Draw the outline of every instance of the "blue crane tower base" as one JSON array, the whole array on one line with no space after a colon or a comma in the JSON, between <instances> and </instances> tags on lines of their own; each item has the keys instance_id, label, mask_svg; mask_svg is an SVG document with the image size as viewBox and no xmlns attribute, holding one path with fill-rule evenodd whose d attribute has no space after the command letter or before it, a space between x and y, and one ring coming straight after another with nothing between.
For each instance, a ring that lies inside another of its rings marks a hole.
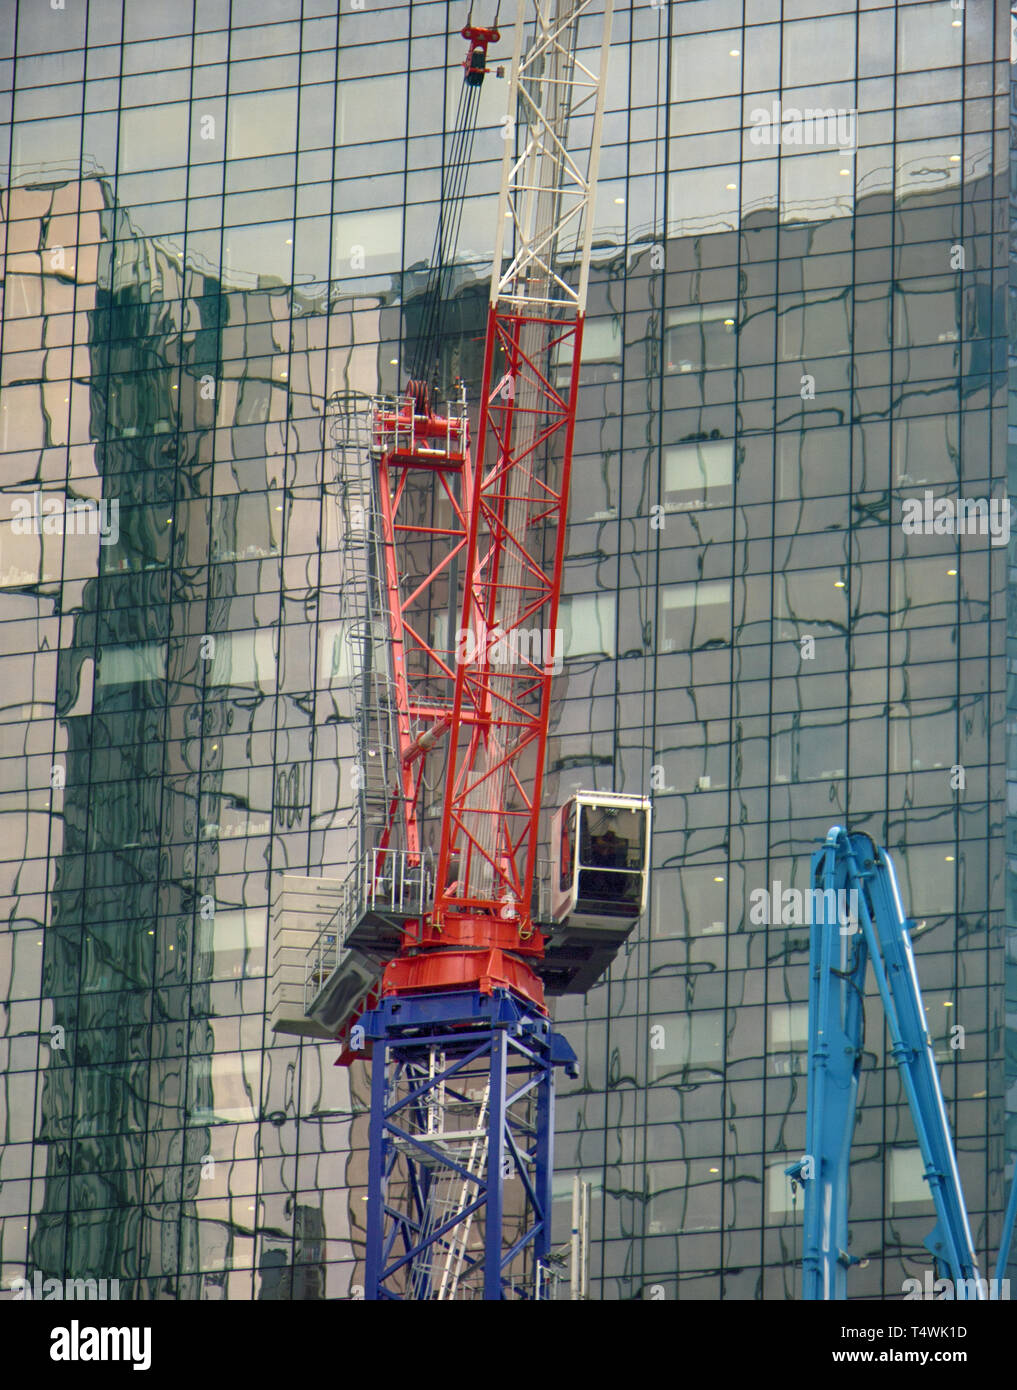
<instances>
[{"instance_id":1,"label":"blue crane tower base","mask_svg":"<svg viewBox=\"0 0 1017 1390\"><path fill-rule=\"evenodd\" d=\"M540 1012L504 989L387 997L360 1019L364 1042L372 1048L365 1294L366 1300L540 1299L552 1296L548 1262L551 1238L554 1072L559 1065L574 1077L578 1071L574 1052Z\"/></svg>"}]
</instances>

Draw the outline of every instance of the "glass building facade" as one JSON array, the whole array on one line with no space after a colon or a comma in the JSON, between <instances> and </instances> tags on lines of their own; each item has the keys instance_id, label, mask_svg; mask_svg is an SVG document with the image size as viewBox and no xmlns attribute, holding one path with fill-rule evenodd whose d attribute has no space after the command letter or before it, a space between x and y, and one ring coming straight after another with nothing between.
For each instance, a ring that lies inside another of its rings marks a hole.
<instances>
[{"instance_id":1,"label":"glass building facade","mask_svg":"<svg viewBox=\"0 0 1017 1390\"><path fill-rule=\"evenodd\" d=\"M884 5L871 0L688 0L617 6L578 416L563 617L568 646L554 711L548 807L582 787L652 795L655 821L651 910L606 978L554 1012L581 1059L581 1077L560 1087L557 1152L564 1240L574 1172L592 1183L591 1296L600 1299L789 1299L800 1291L801 1210L782 1171L804 1146L808 928L752 919L758 890L807 885L811 848L835 822L869 832L895 856L907 910L924 923L914 942L982 1271L993 1265L1017 1117L1014 794L1007 652L1007 546L999 537L904 530L907 500L1006 495L1009 11L986 0ZM339 399L399 389L403 344L422 302L458 91L467 5L343 0L65 0L11 0L0 13L3 312L0 345L0 998L0 1277L119 1278L124 1298L349 1299L363 1279L366 1068L334 1069L335 1048L271 1033L268 925L283 874L343 879L356 847L332 423ZM922 1243L935 1218L875 993L867 1000L864 1067L852 1176L853 1295L891 1298L929 1266ZM485 84L446 319L448 366L478 395L506 86L492 74Z\"/></svg>"}]
</instances>

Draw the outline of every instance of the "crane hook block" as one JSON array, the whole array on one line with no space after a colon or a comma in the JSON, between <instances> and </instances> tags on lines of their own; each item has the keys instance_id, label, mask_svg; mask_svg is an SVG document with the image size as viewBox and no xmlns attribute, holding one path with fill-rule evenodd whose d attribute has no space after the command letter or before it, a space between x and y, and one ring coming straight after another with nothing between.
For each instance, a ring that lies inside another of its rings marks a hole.
<instances>
[{"instance_id":1,"label":"crane hook block","mask_svg":"<svg viewBox=\"0 0 1017 1390\"><path fill-rule=\"evenodd\" d=\"M470 45L464 64L466 86L481 87L487 70L487 48L490 43L499 41L500 33L497 28L486 28L468 25L461 32L462 36L468 40Z\"/></svg>"}]
</instances>

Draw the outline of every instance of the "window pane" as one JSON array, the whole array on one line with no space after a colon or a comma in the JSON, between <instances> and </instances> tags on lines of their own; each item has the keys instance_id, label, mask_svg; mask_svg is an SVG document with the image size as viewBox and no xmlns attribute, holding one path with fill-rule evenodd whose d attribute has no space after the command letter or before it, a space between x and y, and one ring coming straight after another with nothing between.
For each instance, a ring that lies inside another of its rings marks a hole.
<instances>
[{"instance_id":1,"label":"window pane","mask_svg":"<svg viewBox=\"0 0 1017 1390\"><path fill-rule=\"evenodd\" d=\"M65 171L76 174L80 165L81 141L81 117L60 118L16 123L14 131L13 154L14 175L21 176L30 172L48 172Z\"/></svg>"},{"instance_id":2,"label":"window pane","mask_svg":"<svg viewBox=\"0 0 1017 1390\"><path fill-rule=\"evenodd\" d=\"M812 357L845 354L851 350L851 292L847 289L806 292L800 305L786 307L779 312L781 358L788 361L802 360Z\"/></svg>"},{"instance_id":3,"label":"window pane","mask_svg":"<svg viewBox=\"0 0 1017 1390\"><path fill-rule=\"evenodd\" d=\"M296 131L297 94L295 89L279 91L260 92L231 96L228 105L228 124L227 157L235 159L292 153L295 147Z\"/></svg>"},{"instance_id":4,"label":"window pane","mask_svg":"<svg viewBox=\"0 0 1017 1390\"><path fill-rule=\"evenodd\" d=\"M719 440L701 443L673 446L664 450L664 484L666 501L690 505L720 505L730 502L734 473L734 442L730 440Z\"/></svg>"},{"instance_id":5,"label":"window pane","mask_svg":"<svg viewBox=\"0 0 1017 1390\"><path fill-rule=\"evenodd\" d=\"M959 64L962 60L964 27L954 27L952 22L960 17L951 7L935 3L917 5L902 5L897 7L899 66L902 70L923 72L930 68Z\"/></svg>"},{"instance_id":6,"label":"window pane","mask_svg":"<svg viewBox=\"0 0 1017 1390\"><path fill-rule=\"evenodd\" d=\"M919 1148L909 1149L893 1148L890 1154L890 1200L892 1206L911 1203L932 1203L931 1191L924 1177L924 1161Z\"/></svg>"},{"instance_id":7,"label":"window pane","mask_svg":"<svg viewBox=\"0 0 1017 1390\"><path fill-rule=\"evenodd\" d=\"M667 370L685 373L709 368L734 367L736 351L736 317L734 303L708 305L695 305L669 311L667 315Z\"/></svg>"},{"instance_id":8,"label":"window pane","mask_svg":"<svg viewBox=\"0 0 1017 1390\"><path fill-rule=\"evenodd\" d=\"M647 1169L648 1191L647 1233L651 1235L711 1230L720 1228L721 1184L719 1174L719 1161L700 1160L693 1162L651 1164Z\"/></svg>"},{"instance_id":9,"label":"window pane","mask_svg":"<svg viewBox=\"0 0 1017 1390\"><path fill-rule=\"evenodd\" d=\"M685 936L718 935L724 932L727 921L727 887L725 866L707 866L683 867L678 873L668 873L665 879L658 869L653 879L657 909L652 917L655 936Z\"/></svg>"},{"instance_id":10,"label":"window pane","mask_svg":"<svg viewBox=\"0 0 1017 1390\"><path fill-rule=\"evenodd\" d=\"M573 596L562 599L559 611L559 624L564 633L566 658L591 655L615 656L615 618L616 596L611 593L584 596Z\"/></svg>"},{"instance_id":11,"label":"window pane","mask_svg":"<svg viewBox=\"0 0 1017 1390\"><path fill-rule=\"evenodd\" d=\"M621 349L621 329L619 320L612 318L589 319L584 325L581 358L582 363L613 361L620 361ZM560 367L571 365L573 358L573 342L570 336L559 345L556 364Z\"/></svg>"},{"instance_id":12,"label":"window pane","mask_svg":"<svg viewBox=\"0 0 1017 1390\"><path fill-rule=\"evenodd\" d=\"M406 80L404 75L390 76L374 76L360 80L342 80L338 86L339 106L337 143L343 145L401 138L405 132L406 112Z\"/></svg>"},{"instance_id":13,"label":"window pane","mask_svg":"<svg viewBox=\"0 0 1017 1390\"><path fill-rule=\"evenodd\" d=\"M120 685L165 679L167 654L165 644L159 643L133 646L108 646L99 648L96 681L97 685Z\"/></svg>"},{"instance_id":14,"label":"window pane","mask_svg":"<svg viewBox=\"0 0 1017 1390\"><path fill-rule=\"evenodd\" d=\"M270 631L257 631L215 636L215 650L209 677L209 685L266 685L275 683L276 671L273 635Z\"/></svg>"},{"instance_id":15,"label":"window pane","mask_svg":"<svg viewBox=\"0 0 1017 1390\"><path fill-rule=\"evenodd\" d=\"M358 670L363 668L364 649L370 638L370 630L368 625L357 620L348 620L343 622L323 624L320 629L320 638L318 681L321 686L337 686L345 690L351 687ZM383 649L384 645L379 635L378 649Z\"/></svg>"},{"instance_id":16,"label":"window pane","mask_svg":"<svg viewBox=\"0 0 1017 1390\"><path fill-rule=\"evenodd\" d=\"M907 281L903 286L898 286L894 299L894 341L896 346L909 346L954 343L960 339L961 298L957 288L945 276Z\"/></svg>"},{"instance_id":17,"label":"window pane","mask_svg":"<svg viewBox=\"0 0 1017 1390\"><path fill-rule=\"evenodd\" d=\"M214 1054L208 1057L193 1057L188 1068L189 1120L191 1124L204 1124L220 1121L244 1122L255 1119L254 1105L259 1086L261 1055L258 1051L239 1054Z\"/></svg>"},{"instance_id":18,"label":"window pane","mask_svg":"<svg viewBox=\"0 0 1017 1390\"><path fill-rule=\"evenodd\" d=\"M844 631L847 622L846 601L847 591L839 571L834 570L788 571L775 579L775 611L779 638L795 639L799 634L799 626L806 623L811 627L821 625Z\"/></svg>"},{"instance_id":19,"label":"window pane","mask_svg":"<svg viewBox=\"0 0 1017 1390\"><path fill-rule=\"evenodd\" d=\"M372 274L397 268L401 258L403 230L403 210L394 208L338 215L335 219L335 252L337 273L342 276Z\"/></svg>"},{"instance_id":20,"label":"window pane","mask_svg":"<svg viewBox=\"0 0 1017 1390\"><path fill-rule=\"evenodd\" d=\"M189 127L189 106L185 103L172 104L124 111L121 116L119 140L119 169L122 174L182 166L187 162Z\"/></svg>"},{"instance_id":21,"label":"window pane","mask_svg":"<svg viewBox=\"0 0 1017 1390\"><path fill-rule=\"evenodd\" d=\"M905 772L951 767L954 763L957 744L957 713L946 701L941 710L922 701L923 712L902 707L890 712L891 770Z\"/></svg>"},{"instance_id":22,"label":"window pane","mask_svg":"<svg viewBox=\"0 0 1017 1390\"><path fill-rule=\"evenodd\" d=\"M654 1036L656 1045L650 1049L651 1078L658 1081L666 1075L692 1067L722 1068L724 1052L723 1013L719 1011L670 1016L663 1020Z\"/></svg>"},{"instance_id":23,"label":"window pane","mask_svg":"<svg viewBox=\"0 0 1017 1390\"><path fill-rule=\"evenodd\" d=\"M823 496L843 492L850 487L850 432L846 429L820 430L809 428L798 432L784 432L777 435L779 491L780 498L798 499L810 496Z\"/></svg>"},{"instance_id":24,"label":"window pane","mask_svg":"<svg viewBox=\"0 0 1017 1390\"><path fill-rule=\"evenodd\" d=\"M211 559L216 560L232 560L267 557L276 552L278 547L278 524L282 516L274 509L282 506L276 493L226 495L213 499L213 520L211 536Z\"/></svg>"},{"instance_id":25,"label":"window pane","mask_svg":"<svg viewBox=\"0 0 1017 1390\"><path fill-rule=\"evenodd\" d=\"M803 1201L802 1191L799 1185L796 1199L792 1191L790 1179L784 1169L793 1160L789 1154L786 1159L769 1166L767 1170L767 1204L769 1217L774 1218L793 1211L801 1212Z\"/></svg>"},{"instance_id":26,"label":"window pane","mask_svg":"<svg viewBox=\"0 0 1017 1390\"><path fill-rule=\"evenodd\" d=\"M933 557L910 557L893 565L893 627L920 627L935 624L953 625L957 618L957 594L956 561L953 557L945 555Z\"/></svg>"},{"instance_id":27,"label":"window pane","mask_svg":"<svg viewBox=\"0 0 1017 1390\"><path fill-rule=\"evenodd\" d=\"M198 918L199 933L198 950L203 958L197 967L202 978L237 978L255 975L264 970L267 923L267 911L263 908L250 910L217 911L211 919Z\"/></svg>"},{"instance_id":28,"label":"window pane","mask_svg":"<svg viewBox=\"0 0 1017 1390\"><path fill-rule=\"evenodd\" d=\"M808 1042L808 1004L803 1003L774 1005L768 1010L769 1028L769 1046L773 1049L788 1049L800 1046L806 1046Z\"/></svg>"},{"instance_id":29,"label":"window pane","mask_svg":"<svg viewBox=\"0 0 1017 1390\"><path fill-rule=\"evenodd\" d=\"M662 616L662 647L664 651L684 650L729 643L731 631L731 605L730 582L726 580L714 580L670 586L661 590Z\"/></svg>"}]
</instances>

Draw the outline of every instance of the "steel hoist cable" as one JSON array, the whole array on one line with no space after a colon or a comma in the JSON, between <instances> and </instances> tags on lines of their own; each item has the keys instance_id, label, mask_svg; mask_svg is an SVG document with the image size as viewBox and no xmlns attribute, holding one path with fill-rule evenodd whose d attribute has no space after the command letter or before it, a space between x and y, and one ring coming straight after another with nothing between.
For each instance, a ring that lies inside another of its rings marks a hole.
<instances>
[{"instance_id":1,"label":"steel hoist cable","mask_svg":"<svg viewBox=\"0 0 1017 1390\"><path fill-rule=\"evenodd\" d=\"M466 189L476 132L487 42L498 37L497 25L500 0L491 29L471 34L473 5L462 34L471 38L471 48L465 63L449 157L443 162L440 201L427 281L423 293L423 312L414 348L410 358L410 378L434 387L439 385L441 345L446 331L447 309L464 210ZM482 54L479 68L471 60ZM480 41L473 43L479 33Z\"/></svg>"},{"instance_id":2,"label":"steel hoist cable","mask_svg":"<svg viewBox=\"0 0 1017 1390\"><path fill-rule=\"evenodd\" d=\"M424 312L411 365L411 378L430 382L437 371L448 296L462 219L465 191L476 128L476 118L479 105L478 88L468 86L464 80L460 96L450 157L443 171L442 192L428 278L424 291Z\"/></svg>"}]
</instances>

